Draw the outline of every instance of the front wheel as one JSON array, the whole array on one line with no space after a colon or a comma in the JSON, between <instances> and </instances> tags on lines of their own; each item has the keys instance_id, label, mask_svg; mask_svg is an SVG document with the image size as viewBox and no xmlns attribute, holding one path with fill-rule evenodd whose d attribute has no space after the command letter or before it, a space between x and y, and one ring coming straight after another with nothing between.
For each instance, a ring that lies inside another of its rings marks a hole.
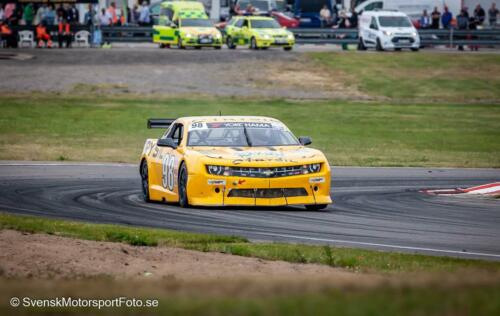
<instances>
[{"instance_id":1,"label":"front wheel","mask_svg":"<svg viewBox=\"0 0 500 316\"><path fill-rule=\"evenodd\" d=\"M186 208L189 207L188 196L187 191L188 173L185 164L182 164L182 165L179 172L178 186L179 190L179 203L182 208Z\"/></svg>"},{"instance_id":2,"label":"front wheel","mask_svg":"<svg viewBox=\"0 0 500 316\"><path fill-rule=\"evenodd\" d=\"M416 52L420 51L419 50L419 48L411 48L411 51Z\"/></svg>"},{"instance_id":3,"label":"front wheel","mask_svg":"<svg viewBox=\"0 0 500 316\"><path fill-rule=\"evenodd\" d=\"M149 202L150 200L149 189L149 185L148 168L147 161L144 160L141 166L141 177L142 187L143 199L145 202Z\"/></svg>"},{"instance_id":4,"label":"front wheel","mask_svg":"<svg viewBox=\"0 0 500 316\"><path fill-rule=\"evenodd\" d=\"M379 38L377 38L376 45L376 50L379 51L384 51L383 47L382 46Z\"/></svg>"},{"instance_id":5,"label":"front wheel","mask_svg":"<svg viewBox=\"0 0 500 316\"><path fill-rule=\"evenodd\" d=\"M360 36L358 43L358 47L356 48L360 51L365 51L367 49L364 43L362 38Z\"/></svg>"},{"instance_id":6,"label":"front wheel","mask_svg":"<svg viewBox=\"0 0 500 316\"><path fill-rule=\"evenodd\" d=\"M313 211L318 211L324 209L329 205L325 204L317 204L315 205L305 205L306 209L306 210Z\"/></svg>"},{"instance_id":7,"label":"front wheel","mask_svg":"<svg viewBox=\"0 0 500 316\"><path fill-rule=\"evenodd\" d=\"M258 48L255 37L253 37L251 38L250 49L257 50Z\"/></svg>"}]
</instances>

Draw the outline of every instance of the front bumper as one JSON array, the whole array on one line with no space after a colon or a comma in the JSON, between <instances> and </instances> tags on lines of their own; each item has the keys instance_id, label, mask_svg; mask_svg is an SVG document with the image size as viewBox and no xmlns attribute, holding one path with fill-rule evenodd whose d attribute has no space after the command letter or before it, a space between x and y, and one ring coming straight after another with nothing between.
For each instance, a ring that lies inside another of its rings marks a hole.
<instances>
[{"instance_id":1,"label":"front bumper","mask_svg":"<svg viewBox=\"0 0 500 316\"><path fill-rule=\"evenodd\" d=\"M393 37L389 38L385 38L382 43L384 48L386 49L407 48L419 48L420 46L420 40L417 36L417 38L409 37Z\"/></svg>"},{"instance_id":2,"label":"front bumper","mask_svg":"<svg viewBox=\"0 0 500 316\"><path fill-rule=\"evenodd\" d=\"M261 39L257 39L257 46L260 47L293 47L295 43L295 40L288 40L290 39L282 40L277 40L272 38L270 39L265 39L259 38Z\"/></svg>"},{"instance_id":3,"label":"front bumper","mask_svg":"<svg viewBox=\"0 0 500 316\"><path fill-rule=\"evenodd\" d=\"M212 38L210 42L203 42L200 38L196 37L191 37L189 38L183 38L182 41L184 46L188 46L193 47L197 46L198 47L209 47L222 46L223 44L222 38Z\"/></svg>"},{"instance_id":4,"label":"front bumper","mask_svg":"<svg viewBox=\"0 0 500 316\"><path fill-rule=\"evenodd\" d=\"M187 192L189 197L189 204L197 206L259 206L263 207L276 206L328 204L333 203L330 194L330 175L329 171L318 172L320 173L274 178L258 178L223 176L216 176L208 174L193 175L189 175Z\"/></svg>"}]
</instances>

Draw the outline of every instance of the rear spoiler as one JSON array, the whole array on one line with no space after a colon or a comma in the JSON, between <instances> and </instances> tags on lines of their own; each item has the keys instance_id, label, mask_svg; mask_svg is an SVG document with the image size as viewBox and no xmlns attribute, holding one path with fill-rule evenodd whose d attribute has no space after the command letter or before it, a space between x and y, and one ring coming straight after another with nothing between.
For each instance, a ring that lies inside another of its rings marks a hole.
<instances>
[{"instance_id":1,"label":"rear spoiler","mask_svg":"<svg viewBox=\"0 0 500 316\"><path fill-rule=\"evenodd\" d=\"M153 119L148 119L147 126L148 129L155 128L162 128L166 129L170 127L170 125L177 119L163 119L157 118L159 119L151 118Z\"/></svg>"}]
</instances>

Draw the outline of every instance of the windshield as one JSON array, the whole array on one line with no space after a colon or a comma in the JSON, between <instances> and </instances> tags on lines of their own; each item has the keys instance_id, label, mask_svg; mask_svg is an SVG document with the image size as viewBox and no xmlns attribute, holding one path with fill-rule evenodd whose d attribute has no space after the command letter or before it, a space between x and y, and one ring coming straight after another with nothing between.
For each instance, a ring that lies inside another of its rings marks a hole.
<instances>
[{"instance_id":1,"label":"windshield","mask_svg":"<svg viewBox=\"0 0 500 316\"><path fill-rule=\"evenodd\" d=\"M252 122L236 123L208 123L202 128L192 128L188 134L188 146L221 146L226 147L271 146L281 146L300 145L295 137L290 131L286 130L282 127L272 125L268 123Z\"/></svg>"},{"instance_id":2,"label":"windshield","mask_svg":"<svg viewBox=\"0 0 500 316\"><path fill-rule=\"evenodd\" d=\"M264 11L265 12L269 11L269 2L264 0L244 0L239 2L240 8L241 10L245 10L247 8L248 4L251 4L252 6L260 11Z\"/></svg>"},{"instance_id":3,"label":"windshield","mask_svg":"<svg viewBox=\"0 0 500 316\"><path fill-rule=\"evenodd\" d=\"M206 19L182 19L181 22L181 26L184 27L213 27L213 26L210 20Z\"/></svg>"},{"instance_id":4,"label":"windshield","mask_svg":"<svg viewBox=\"0 0 500 316\"><path fill-rule=\"evenodd\" d=\"M280 26L275 20L269 19L270 20L265 19L267 20L251 20L251 24L252 28L265 29L271 29L280 28Z\"/></svg>"},{"instance_id":5,"label":"windshield","mask_svg":"<svg viewBox=\"0 0 500 316\"><path fill-rule=\"evenodd\" d=\"M407 17L403 16L380 16L379 19L379 23L381 27L411 27L412 25L410 21Z\"/></svg>"}]
</instances>

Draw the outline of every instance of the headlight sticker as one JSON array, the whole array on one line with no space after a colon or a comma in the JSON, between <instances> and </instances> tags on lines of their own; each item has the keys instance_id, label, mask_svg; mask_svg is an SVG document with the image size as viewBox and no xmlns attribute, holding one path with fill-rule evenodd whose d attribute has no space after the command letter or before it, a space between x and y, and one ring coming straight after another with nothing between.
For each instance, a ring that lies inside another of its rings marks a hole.
<instances>
[{"instance_id":1,"label":"headlight sticker","mask_svg":"<svg viewBox=\"0 0 500 316\"><path fill-rule=\"evenodd\" d=\"M206 182L210 185L223 185L225 186L226 184L226 180L216 179L210 179Z\"/></svg>"}]
</instances>

